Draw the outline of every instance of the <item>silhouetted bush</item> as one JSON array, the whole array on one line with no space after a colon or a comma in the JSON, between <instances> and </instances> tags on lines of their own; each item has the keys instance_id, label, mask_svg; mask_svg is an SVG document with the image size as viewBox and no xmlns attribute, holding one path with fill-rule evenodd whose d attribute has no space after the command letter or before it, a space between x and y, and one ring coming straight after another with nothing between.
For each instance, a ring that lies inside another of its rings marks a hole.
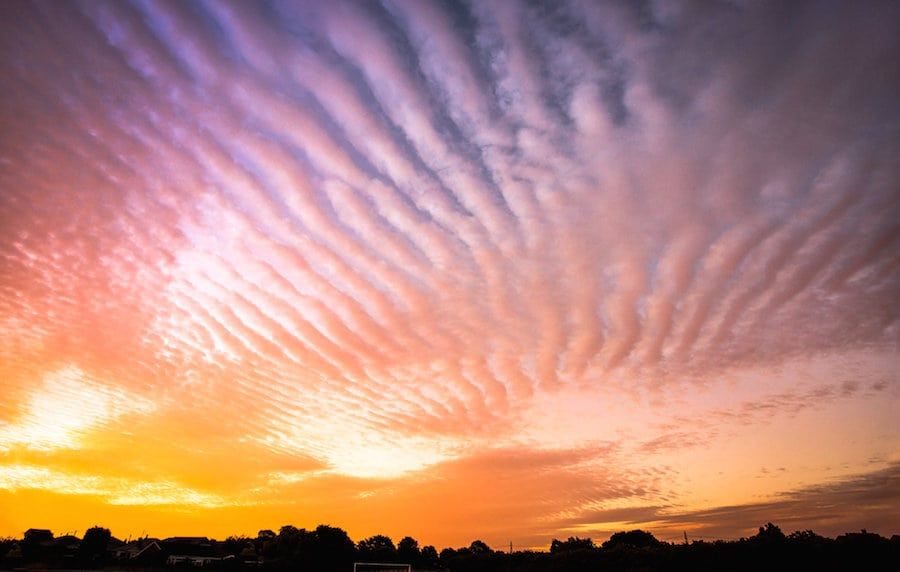
<instances>
[{"instance_id":1,"label":"silhouetted bush","mask_svg":"<svg viewBox=\"0 0 900 572\"><path fill-rule=\"evenodd\" d=\"M595 548L593 541L589 538L570 537L564 541L553 539L550 546L550 553L555 554L574 551L577 550L590 550Z\"/></svg>"},{"instance_id":2,"label":"silhouetted bush","mask_svg":"<svg viewBox=\"0 0 900 572\"><path fill-rule=\"evenodd\" d=\"M112 535L109 529L97 526L87 529L78 549L78 558L82 566L95 566L100 565L106 560L106 551Z\"/></svg>"},{"instance_id":3,"label":"silhouetted bush","mask_svg":"<svg viewBox=\"0 0 900 572\"><path fill-rule=\"evenodd\" d=\"M642 530L633 530L631 531L614 533L607 541L602 544L602 548L606 549L625 548L640 549L656 547L662 543L650 533Z\"/></svg>"},{"instance_id":4,"label":"silhouetted bush","mask_svg":"<svg viewBox=\"0 0 900 572\"><path fill-rule=\"evenodd\" d=\"M397 558L397 550L392 541L389 537L382 535L376 535L360 541L357 545L357 549L361 560L375 562L394 562Z\"/></svg>"}]
</instances>

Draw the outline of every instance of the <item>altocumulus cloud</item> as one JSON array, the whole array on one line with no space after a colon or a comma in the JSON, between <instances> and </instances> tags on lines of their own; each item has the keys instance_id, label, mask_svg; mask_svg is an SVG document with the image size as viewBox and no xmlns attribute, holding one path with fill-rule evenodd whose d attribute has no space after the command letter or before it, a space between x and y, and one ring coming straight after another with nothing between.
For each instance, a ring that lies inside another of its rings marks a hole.
<instances>
[{"instance_id":1,"label":"altocumulus cloud","mask_svg":"<svg viewBox=\"0 0 900 572\"><path fill-rule=\"evenodd\" d=\"M857 352L891 355L899 342L900 130L900 7L893 3L802 2L385 2L5 2L0 9L0 126L0 388L0 436L22 423L37 395L78 410L71 383L37 383L53 371L79 371L110 404L65 446L128 448L101 433L127 431L126 416L139 435L173 435L169 457L205 452L223 463L229 442L239 451L264 451L271 464L236 463L232 484L251 482L267 491L267 473L393 477L428 465L481 474L479 444L515 443L536 402L546 394L616 386L638 394L685 382L706 385L745 368L776 367L795 358ZM578 484L597 467L581 461L561 472L596 501L605 479L624 478L640 501L658 503L657 476L605 469L595 485ZM817 399L814 388L776 390L789 409ZM664 434L636 443L647 454L667 448ZM516 514L528 520L560 509L529 505ZM29 444L4 438L1 447L26 450ZM896 375L877 388L896 396ZM823 397L838 400L841 386L831 384Z\"/></svg>"}]
</instances>

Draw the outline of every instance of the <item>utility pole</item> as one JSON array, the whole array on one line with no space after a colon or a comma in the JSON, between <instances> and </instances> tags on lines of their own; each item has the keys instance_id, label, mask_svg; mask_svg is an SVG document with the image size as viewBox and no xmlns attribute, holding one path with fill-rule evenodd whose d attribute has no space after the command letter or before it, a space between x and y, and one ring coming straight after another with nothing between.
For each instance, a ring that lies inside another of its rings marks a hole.
<instances>
[{"instance_id":1,"label":"utility pole","mask_svg":"<svg viewBox=\"0 0 900 572\"><path fill-rule=\"evenodd\" d=\"M513 545L511 540L509 543L509 553L512 554L513 552Z\"/></svg>"},{"instance_id":2,"label":"utility pole","mask_svg":"<svg viewBox=\"0 0 900 572\"><path fill-rule=\"evenodd\" d=\"M686 533L686 531L683 531L684 539L684 544L687 545L688 545L688 539Z\"/></svg>"}]
</instances>

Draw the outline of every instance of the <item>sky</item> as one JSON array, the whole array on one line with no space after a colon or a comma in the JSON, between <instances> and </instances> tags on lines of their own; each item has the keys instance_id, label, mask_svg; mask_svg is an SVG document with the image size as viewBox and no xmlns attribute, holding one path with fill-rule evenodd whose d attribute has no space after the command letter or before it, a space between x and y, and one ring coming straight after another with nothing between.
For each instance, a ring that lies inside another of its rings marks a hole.
<instances>
[{"instance_id":1,"label":"sky","mask_svg":"<svg viewBox=\"0 0 900 572\"><path fill-rule=\"evenodd\" d=\"M601 541L617 530L643 528L666 540L742 537L771 520L787 531L900 533L900 58L900 4L893 2L590 2L428 2L10 1L0 7L0 537L47 526L59 534L101 524L118 537L248 534L284 526L340 525L356 540L379 533L438 546L462 546L477 538L494 547L547 547L551 539L585 535Z\"/></svg>"}]
</instances>

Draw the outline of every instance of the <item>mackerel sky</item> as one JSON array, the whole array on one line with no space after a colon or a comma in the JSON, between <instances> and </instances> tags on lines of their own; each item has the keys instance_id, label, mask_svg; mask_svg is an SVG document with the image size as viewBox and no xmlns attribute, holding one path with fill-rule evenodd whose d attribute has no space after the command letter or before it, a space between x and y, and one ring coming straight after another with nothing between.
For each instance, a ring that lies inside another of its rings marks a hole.
<instances>
[{"instance_id":1,"label":"mackerel sky","mask_svg":"<svg viewBox=\"0 0 900 572\"><path fill-rule=\"evenodd\" d=\"M454 547L480 537L490 544L545 547L551 539L577 535L603 539L613 531L642 527L662 538L743 536L770 520L787 530L900 532L900 357L900 3L883 1L785 2L398 1L361 2L24 2L0 2L0 533L17 536L29 526L75 531L100 522L115 534L250 534L285 524L342 526L356 539L379 532Z\"/></svg>"}]
</instances>

